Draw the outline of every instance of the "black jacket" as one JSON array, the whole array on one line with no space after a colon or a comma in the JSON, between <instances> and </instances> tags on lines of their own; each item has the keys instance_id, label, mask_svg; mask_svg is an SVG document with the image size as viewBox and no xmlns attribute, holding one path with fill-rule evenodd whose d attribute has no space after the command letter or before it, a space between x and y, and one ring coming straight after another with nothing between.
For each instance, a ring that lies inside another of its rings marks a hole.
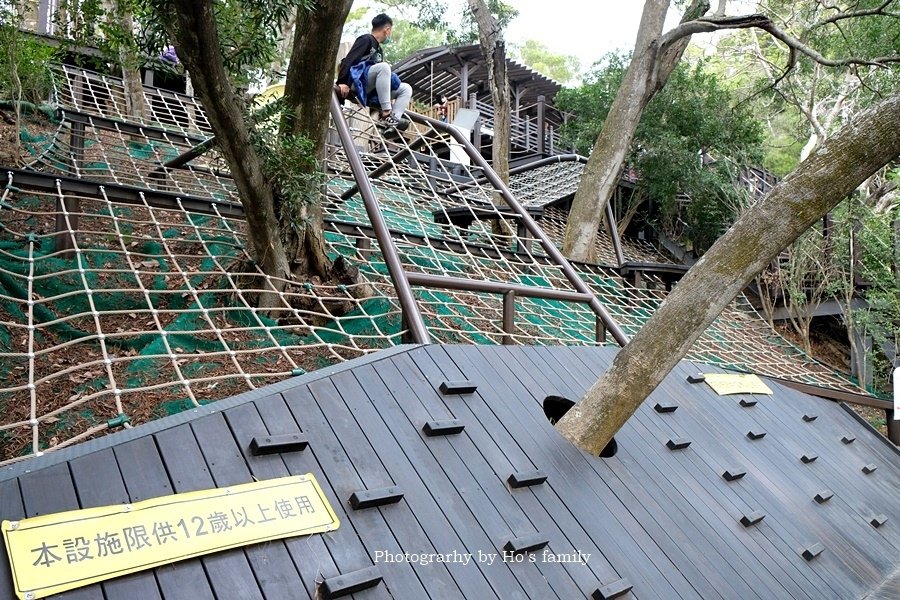
<instances>
[{"instance_id":1,"label":"black jacket","mask_svg":"<svg viewBox=\"0 0 900 600\"><path fill-rule=\"evenodd\" d=\"M338 84L352 85L349 79L349 72L351 67L361 62L368 61L373 63L378 63L383 61L383 54L378 40L372 34L365 34L357 38L346 57L340 63L337 81Z\"/></svg>"}]
</instances>

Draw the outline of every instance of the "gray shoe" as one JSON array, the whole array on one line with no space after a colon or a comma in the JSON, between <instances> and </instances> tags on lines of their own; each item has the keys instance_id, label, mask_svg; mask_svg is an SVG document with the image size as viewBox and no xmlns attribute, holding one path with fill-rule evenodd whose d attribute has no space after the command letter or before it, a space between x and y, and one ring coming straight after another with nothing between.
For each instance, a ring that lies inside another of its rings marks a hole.
<instances>
[{"instance_id":1,"label":"gray shoe","mask_svg":"<svg viewBox=\"0 0 900 600\"><path fill-rule=\"evenodd\" d=\"M376 125L386 130L393 130L404 131L408 129L411 121L402 116L399 120L392 114L383 118L376 122Z\"/></svg>"}]
</instances>

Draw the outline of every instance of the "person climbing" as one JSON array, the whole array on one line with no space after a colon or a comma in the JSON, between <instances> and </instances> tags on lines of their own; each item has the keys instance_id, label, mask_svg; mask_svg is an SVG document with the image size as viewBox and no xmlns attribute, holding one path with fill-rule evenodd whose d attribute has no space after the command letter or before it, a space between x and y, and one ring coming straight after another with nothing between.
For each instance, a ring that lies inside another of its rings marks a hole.
<instances>
[{"instance_id":1,"label":"person climbing","mask_svg":"<svg viewBox=\"0 0 900 600\"><path fill-rule=\"evenodd\" d=\"M390 43L393 21L388 15L382 13L375 16L372 21L372 31L357 38L346 57L341 61L335 91L342 100L354 95L363 106L378 105L381 109L379 125L388 129L393 128L404 130L409 126L409 121L404 116L412 95L412 87L407 83L402 83L397 75L391 72L390 64L384 62L381 45Z\"/></svg>"},{"instance_id":2,"label":"person climbing","mask_svg":"<svg viewBox=\"0 0 900 600\"><path fill-rule=\"evenodd\" d=\"M175 66L180 62L177 55L175 46L171 45L167 45L163 52L161 53L160 58L161 61L171 66Z\"/></svg>"}]
</instances>

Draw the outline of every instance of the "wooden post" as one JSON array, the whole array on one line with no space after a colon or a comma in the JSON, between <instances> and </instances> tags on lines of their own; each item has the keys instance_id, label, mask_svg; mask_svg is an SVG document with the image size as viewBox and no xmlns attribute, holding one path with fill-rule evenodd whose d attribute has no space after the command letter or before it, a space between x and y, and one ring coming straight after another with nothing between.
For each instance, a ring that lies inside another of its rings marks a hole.
<instances>
[{"instance_id":1,"label":"wooden post","mask_svg":"<svg viewBox=\"0 0 900 600\"><path fill-rule=\"evenodd\" d=\"M532 239L529 230L521 220L517 223L517 245L516 252L520 254L527 253L530 249L530 244Z\"/></svg>"},{"instance_id":2,"label":"wooden post","mask_svg":"<svg viewBox=\"0 0 900 600\"><path fill-rule=\"evenodd\" d=\"M37 33L42 34L53 34L53 19L50 13L50 0L41 0L37 12Z\"/></svg>"},{"instance_id":3,"label":"wooden post","mask_svg":"<svg viewBox=\"0 0 900 600\"><path fill-rule=\"evenodd\" d=\"M371 241L369 237L362 236L357 239L355 245L358 253L361 259L368 262L372 253L371 246Z\"/></svg>"},{"instance_id":4,"label":"wooden post","mask_svg":"<svg viewBox=\"0 0 900 600\"><path fill-rule=\"evenodd\" d=\"M481 116L476 121L473 132L472 142L476 150L480 153L481 151ZM473 92L473 93L469 95L469 108L477 111L477 94Z\"/></svg>"},{"instance_id":5,"label":"wooden post","mask_svg":"<svg viewBox=\"0 0 900 600\"><path fill-rule=\"evenodd\" d=\"M469 85L469 63L465 62L462 66L460 73L460 92L459 96L461 99L465 99L469 97L468 89Z\"/></svg>"},{"instance_id":6,"label":"wooden post","mask_svg":"<svg viewBox=\"0 0 900 600\"><path fill-rule=\"evenodd\" d=\"M860 221L855 220L852 225L851 230L850 245L851 259L853 267L853 280L851 283L855 288L863 284L863 279L860 273L862 266L862 253L863 249L858 242L858 236L862 227Z\"/></svg>"},{"instance_id":7,"label":"wooden post","mask_svg":"<svg viewBox=\"0 0 900 600\"><path fill-rule=\"evenodd\" d=\"M885 412L888 435L889 440L900 447L900 420L895 420L896 412L895 412L900 405L900 364L893 371L893 375L894 409L886 409Z\"/></svg>"},{"instance_id":8,"label":"wooden post","mask_svg":"<svg viewBox=\"0 0 900 600\"><path fill-rule=\"evenodd\" d=\"M515 306L515 291L510 290L504 293L503 298L503 329L504 333L502 345L512 345L515 343L512 336L514 332Z\"/></svg>"},{"instance_id":9,"label":"wooden post","mask_svg":"<svg viewBox=\"0 0 900 600\"><path fill-rule=\"evenodd\" d=\"M74 237L78 227L78 214L80 210L80 199L63 196L58 196L56 202L55 234L54 239L54 251L63 253L59 257L66 259L74 258ZM85 138L85 126L83 122L73 122L70 127L70 137L69 141L73 170L77 173L84 158ZM87 83L81 74L75 78L73 93L76 105L83 103ZM68 220L64 214L68 212Z\"/></svg>"},{"instance_id":10,"label":"wooden post","mask_svg":"<svg viewBox=\"0 0 900 600\"><path fill-rule=\"evenodd\" d=\"M598 343L605 344L607 340L607 331L601 320L599 316L596 319L595 338Z\"/></svg>"},{"instance_id":11,"label":"wooden post","mask_svg":"<svg viewBox=\"0 0 900 600\"><path fill-rule=\"evenodd\" d=\"M893 242L894 258L892 267L894 271L898 284L900 284L900 219L898 219L893 222Z\"/></svg>"},{"instance_id":12,"label":"wooden post","mask_svg":"<svg viewBox=\"0 0 900 600\"><path fill-rule=\"evenodd\" d=\"M544 95L539 95L537 99L537 152L543 156L546 152L547 147L546 140L547 134L546 107L546 99Z\"/></svg>"},{"instance_id":13,"label":"wooden post","mask_svg":"<svg viewBox=\"0 0 900 600\"><path fill-rule=\"evenodd\" d=\"M896 445L900 446L900 420L894 420L895 411L892 409L886 409L885 412L887 432L888 432L888 439Z\"/></svg>"}]
</instances>

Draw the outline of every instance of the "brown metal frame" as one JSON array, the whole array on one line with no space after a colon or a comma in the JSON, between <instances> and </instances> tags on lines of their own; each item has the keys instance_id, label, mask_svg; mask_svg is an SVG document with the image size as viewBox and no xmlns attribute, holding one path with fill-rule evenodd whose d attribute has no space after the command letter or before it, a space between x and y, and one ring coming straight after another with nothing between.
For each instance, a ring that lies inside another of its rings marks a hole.
<instances>
[{"instance_id":1,"label":"brown metal frame","mask_svg":"<svg viewBox=\"0 0 900 600\"><path fill-rule=\"evenodd\" d=\"M580 277L571 265L537 224L525 208L521 205L479 152L474 147L469 139L449 124L411 112L406 114L412 121L447 133L464 148L475 165L482 170L486 179L503 198L506 203L519 218L524 226L541 245L546 254L562 269L564 275L577 292L591 297L587 303L596 315L605 329L609 331L620 346L628 344L629 338Z\"/></svg>"},{"instance_id":2,"label":"brown metal frame","mask_svg":"<svg viewBox=\"0 0 900 600\"><path fill-rule=\"evenodd\" d=\"M565 162L578 162L587 165L588 158L577 154L563 154L548 157L510 169L509 174L511 176L553 164ZM609 223L609 231L616 257L618 268L625 263L624 255L615 217L611 203L607 201L605 210L607 219ZM489 181L487 177L482 177L470 183L464 183L455 187L455 189L445 188L445 193L476 186Z\"/></svg>"},{"instance_id":3,"label":"brown metal frame","mask_svg":"<svg viewBox=\"0 0 900 600\"><path fill-rule=\"evenodd\" d=\"M332 93L330 105L331 116L367 212L400 303L403 319L409 331L409 336L414 343L429 344L430 338L422 316L389 231L376 199L372 186L353 140L336 95Z\"/></svg>"}]
</instances>

